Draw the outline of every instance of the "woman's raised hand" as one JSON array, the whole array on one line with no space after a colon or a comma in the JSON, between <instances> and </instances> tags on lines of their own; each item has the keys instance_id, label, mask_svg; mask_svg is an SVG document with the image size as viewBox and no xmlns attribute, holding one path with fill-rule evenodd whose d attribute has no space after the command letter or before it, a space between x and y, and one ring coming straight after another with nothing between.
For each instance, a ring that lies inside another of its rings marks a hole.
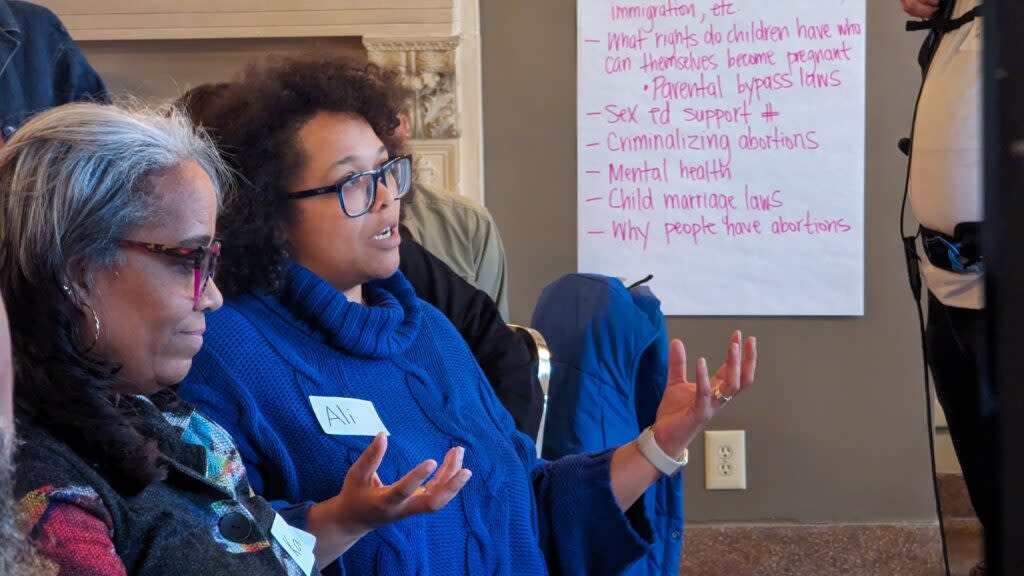
<instances>
[{"instance_id":1,"label":"woman's raised hand","mask_svg":"<svg viewBox=\"0 0 1024 576\"><path fill-rule=\"evenodd\" d=\"M683 452L727 401L744 390L753 382L756 369L757 354L756 339L748 338L744 341L740 332L736 331L732 335L727 354L727 361L721 365L713 377L709 377L706 360L699 357L696 369L696 382L690 382L687 378L687 361L685 348L681 340L672 340L670 347L668 379L664 395L658 409L654 426L655 440L665 453L679 460Z\"/></svg>"}]
</instances>

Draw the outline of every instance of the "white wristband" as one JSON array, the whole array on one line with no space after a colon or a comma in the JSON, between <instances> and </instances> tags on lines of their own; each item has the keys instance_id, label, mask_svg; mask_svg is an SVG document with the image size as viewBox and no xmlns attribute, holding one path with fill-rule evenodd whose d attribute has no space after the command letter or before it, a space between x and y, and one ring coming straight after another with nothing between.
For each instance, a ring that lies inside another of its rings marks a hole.
<instances>
[{"instance_id":1,"label":"white wristband","mask_svg":"<svg viewBox=\"0 0 1024 576\"><path fill-rule=\"evenodd\" d=\"M665 453L657 443L653 431L653 427L647 427L639 436L636 441L638 449L644 456L654 467L667 476L672 476L680 472L685 467L688 462L688 450L684 448L682 460L676 460Z\"/></svg>"}]
</instances>

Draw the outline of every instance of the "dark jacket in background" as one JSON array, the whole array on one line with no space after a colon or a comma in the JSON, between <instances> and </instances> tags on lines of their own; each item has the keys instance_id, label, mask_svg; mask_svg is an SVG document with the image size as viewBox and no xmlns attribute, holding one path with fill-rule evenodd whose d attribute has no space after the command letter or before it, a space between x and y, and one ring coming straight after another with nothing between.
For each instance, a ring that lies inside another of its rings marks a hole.
<instances>
[{"instance_id":1,"label":"dark jacket in background","mask_svg":"<svg viewBox=\"0 0 1024 576\"><path fill-rule=\"evenodd\" d=\"M495 303L487 294L468 283L443 262L413 240L411 234L401 226L400 270L412 285L418 297L440 310L455 327L466 342L502 404L512 416L518 430L535 439L538 433L543 406L543 393L536 375L537 368L523 341L505 324Z\"/></svg>"},{"instance_id":2,"label":"dark jacket in background","mask_svg":"<svg viewBox=\"0 0 1024 576\"><path fill-rule=\"evenodd\" d=\"M103 82L86 60L58 18L48 9L31 3L14 0L0 0L0 140L6 140L31 116L48 108L75 101L90 101L109 102L109 97Z\"/></svg>"}]
</instances>

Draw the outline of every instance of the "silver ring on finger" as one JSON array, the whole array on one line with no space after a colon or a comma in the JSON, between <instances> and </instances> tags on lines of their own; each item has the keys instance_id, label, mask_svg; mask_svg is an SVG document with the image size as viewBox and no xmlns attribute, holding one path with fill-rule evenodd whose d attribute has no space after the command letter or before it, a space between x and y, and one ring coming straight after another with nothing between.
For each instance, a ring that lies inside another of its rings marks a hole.
<instances>
[{"instance_id":1,"label":"silver ring on finger","mask_svg":"<svg viewBox=\"0 0 1024 576\"><path fill-rule=\"evenodd\" d=\"M716 388L713 395L715 399L719 402L720 405L724 405L732 399L732 396L723 395L720 390Z\"/></svg>"}]
</instances>

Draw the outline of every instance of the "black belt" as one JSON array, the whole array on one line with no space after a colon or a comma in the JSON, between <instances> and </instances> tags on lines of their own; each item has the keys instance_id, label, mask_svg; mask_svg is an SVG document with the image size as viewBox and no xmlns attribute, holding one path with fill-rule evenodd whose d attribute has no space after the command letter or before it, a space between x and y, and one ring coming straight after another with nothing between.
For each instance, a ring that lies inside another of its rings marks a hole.
<instances>
[{"instance_id":1,"label":"black belt","mask_svg":"<svg viewBox=\"0 0 1024 576\"><path fill-rule=\"evenodd\" d=\"M980 224L976 223L958 223L952 237L940 232L921 227L922 242L926 256L933 265L944 270L960 273L967 273L971 272L980 273L984 272L984 259L980 243Z\"/></svg>"}]
</instances>

